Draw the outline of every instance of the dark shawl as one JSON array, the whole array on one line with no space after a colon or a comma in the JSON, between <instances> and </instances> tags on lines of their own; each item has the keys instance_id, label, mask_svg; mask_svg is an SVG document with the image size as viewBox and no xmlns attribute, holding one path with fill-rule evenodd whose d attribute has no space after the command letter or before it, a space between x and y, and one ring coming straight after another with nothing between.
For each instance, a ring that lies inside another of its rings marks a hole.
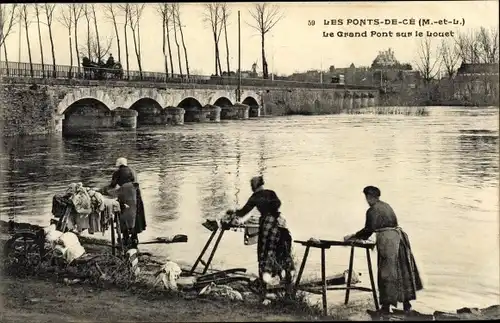
<instances>
[{"instance_id":1,"label":"dark shawl","mask_svg":"<svg viewBox=\"0 0 500 323\"><path fill-rule=\"evenodd\" d=\"M113 174L110 186L113 189L117 184L121 187L128 183L135 183L135 185L128 185L124 190L120 190L122 199L125 199L134 204L133 206L121 200L119 195L120 204L125 203L135 210L122 209L122 216L125 212L125 218L127 218L129 224L132 224L131 216L136 217L133 221L134 225L132 227L135 233L140 233L146 229L146 223L144 206L139 185L136 181L136 176L133 170L127 166L121 165ZM135 192L135 197L132 197L132 192ZM126 229L123 226L122 229Z\"/></svg>"},{"instance_id":2,"label":"dark shawl","mask_svg":"<svg viewBox=\"0 0 500 323\"><path fill-rule=\"evenodd\" d=\"M280 214L279 210L281 203L276 193L271 190L264 189L259 191L254 192L242 209L236 211L236 217L242 217L247 214L256 206L261 214L259 221L259 234L257 246L259 269L259 275L262 279L263 272L268 272L273 275L281 275L281 270L289 271L294 270L293 260L291 256L291 236L288 230L278 226L278 218Z\"/></svg>"}]
</instances>

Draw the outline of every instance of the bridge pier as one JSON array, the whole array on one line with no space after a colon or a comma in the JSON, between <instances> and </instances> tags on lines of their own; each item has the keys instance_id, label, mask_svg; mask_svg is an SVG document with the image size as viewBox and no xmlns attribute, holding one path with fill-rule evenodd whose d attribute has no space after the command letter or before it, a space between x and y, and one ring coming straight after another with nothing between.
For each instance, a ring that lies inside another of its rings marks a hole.
<instances>
[{"instance_id":1,"label":"bridge pier","mask_svg":"<svg viewBox=\"0 0 500 323\"><path fill-rule=\"evenodd\" d=\"M135 129L137 126L137 122L138 112L134 110L121 108L118 108L111 112L115 127L120 127L128 129Z\"/></svg>"},{"instance_id":2,"label":"bridge pier","mask_svg":"<svg viewBox=\"0 0 500 323\"><path fill-rule=\"evenodd\" d=\"M360 109L361 107L361 98L359 93L355 92L354 94L354 98L353 107L355 109Z\"/></svg>"},{"instance_id":3,"label":"bridge pier","mask_svg":"<svg viewBox=\"0 0 500 323\"><path fill-rule=\"evenodd\" d=\"M343 108L344 98L343 94L338 92L335 92L334 95L334 108L336 112L341 112Z\"/></svg>"},{"instance_id":4,"label":"bridge pier","mask_svg":"<svg viewBox=\"0 0 500 323\"><path fill-rule=\"evenodd\" d=\"M229 120L238 119L237 111L232 105L229 105L225 106L221 106L220 109L221 107L220 119L223 120Z\"/></svg>"},{"instance_id":5,"label":"bridge pier","mask_svg":"<svg viewBox=\"0 0 500 323\"><path fill-rule=\"evenodd\" d=\"M374 107L375 105L375 98L373 93L369 93L368 96L368 107Z\"/></svg>"},{"instance_id":6,"label":"bridge pier","mask_svg":"<svg viewBox=\"0 0 500 323\"><path fill-rule=\"evenodd\" d=\"M361 93L361 107L363 107L363 108L368 106L368 97L367 93Z\"/></svg>"},{"instance_id":7,"label":"bridge pier","mask_svg":"<svg viewBox=\"0 0 500 323\"><path fill-rule=\"evenodd\" d=\"M347 111L352 109L353 105L353 100L352 95L350 92L346 92L344 93L343 104L343 110L347 110Z\"/></svg>"},{"instance_id":8,"label":"bridge pier","mask_svg":"<svg viewBox=\"0 0 500 323\"><path fill-rule=\"evenodd\" d=\"M162 110L162 120L163 124L176 125L180 125L184 124L184 120L185 110L182 108L170 106L169 106Z\"/></svg>"},{"instance_id":9,"label":"bridge pier","mask_svg":"<svg viewBox=\"0 0 500 323\"><path fill-rule=\"evenodd\" d=\"M235 109L239 120L240 119L244 119L242 120L249 119L249 116L250 106L240 103L236 103L233 107L233 109Z\"/></svg>"},{"instance_id":10,"label":"bridge pier","mask_svg":"<svg viewBox=\"0 0 500 323\"><path fill-rule=\"evenodd\" d=\"M185 118L184 122L220 122L221 112L221 108L213 105L208 104L200 108L196 107L192 107L184 110L186 111Z\"/></svg>"},{"instance_id":11,"label":"bridge pier","mask_svg":"<svg viewBox=\"0 0 500 323\"><path fill-rule=\"evenodd\" d=\"M261 107L257 105L255 106L249 106L249 118L256 118L261 116Z\"/></svg>"}]
</instances>

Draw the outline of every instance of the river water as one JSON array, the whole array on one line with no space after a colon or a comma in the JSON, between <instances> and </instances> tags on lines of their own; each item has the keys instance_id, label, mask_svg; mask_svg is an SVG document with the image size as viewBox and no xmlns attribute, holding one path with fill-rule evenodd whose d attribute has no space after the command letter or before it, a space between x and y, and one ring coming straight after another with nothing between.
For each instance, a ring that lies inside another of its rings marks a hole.
<instances>
[{"instance_id":1,"label":"river water","mask_svg":"<svg viewBox=\"0 0 500 323\"><path fill-rule=\"evenodd\" d=\"M499 262L499 138L498 109L431 108L429 117L361 115L297 116L169 127L140 128L133 132L111 132L85 138L63 138L59 135L33 138L16 138L5 141L2 155L0 209L2 218L47 225L51 216L51 201L53 194L63 192L71 182L82 182L87 186L102 186L110 181L116 157L125 156L138 174L147 213L148 229L139 236L142 241L155 237L181 233L189 235L188 244L148 245L147 250L181 263L193 263L209 235L202 222L238 205L242 206L250 194L249 180L253 175L263 174L268 188L275 190L282 201L282 212L287 218L294 239L322 238L339 239L362 228L367 207L362 191L365 185L375 185L381 188L383 199L393 206L401 225L409 235L425 286L414 306L418 311L451 310L464 306L487 306L500 303ZM257 271L255 246L244 246L242 232L229 232L222 241L213 263L215 268L247 267L251 273ZM349 253L348 248L331 248L327 255L328 275L347 270ZM319 277L319 251L313 250L304 277ZM365 256L358 250L353 269L362 273L363 284L369 284ZM337 302L342 302L342 293L330 291L329 296ZM296 260L302 260L303 248L295 246ZM367 293L353 292L353 297L367 297Z\"/></svg>"}]
</instances>

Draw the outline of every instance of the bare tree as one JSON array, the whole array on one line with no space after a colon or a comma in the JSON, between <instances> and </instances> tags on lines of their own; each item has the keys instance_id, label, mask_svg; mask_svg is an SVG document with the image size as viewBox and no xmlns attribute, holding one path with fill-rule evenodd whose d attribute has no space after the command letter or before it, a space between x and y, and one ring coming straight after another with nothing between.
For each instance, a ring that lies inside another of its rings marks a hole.
<instances>
[{"instance_id":1,"label":"bare tree","mask_svg":"<svg viewBox=\"0 0 500 323\"><path fill-rule=\"evenodd\" d=\"M110 37L103 39L104 38L99 39L99 44L97 43L97 39L93 33L88 38L88 42L84 45L79 47L79 51L83 57L84 53L90 53L90 57L91 57L97 61L103 61L105 57L110 52L114 38ZM88 45L91 48L87 48Z\"/></svg>"},{"instance_id":2,"label":"bare tree","mask_svg":"<svg viewBox=\"0 0 500 323\"><path fill-rule=\"evenodd\" d=\"M263 72L263 78L266 79L269 77L268 68L268 64L266 59L265 50L265 35L283 18L283 14L282 14L278 5L272 5L268 3L262 3L254 5L256 6L250 12L250 14L254 20L253 24L247 24L258 31L261 37L262 64Z\"/></svg>"},{"instance_id":3,"label":"bare tree","mask_svg":"<svg viewBox=\"0 0 500 323\"><path fill-rule=\"evenodd\" d=\"M177 36L177 22L175 10L175 4L171 4L172 12L172 17L174 33L174 39L176 44L177 50L177 56L179 68L179 73L182 79L183 76L182 67L180 48Z\"/></svg>"},{"instance_id":4,"label":"bare tree","mask_svg":"<svg viewBox=\"0 0 500 323\"><path fill-rule=\"evenodd\" d=\"M32 5L34 6L37 23L38 35L39 40L40 54L42 69L42 76L45 77L44 60L43 46L41 33L40 22L41 24L40 20L41 4L34 3L36 4Z\"/></svg>"},{"instance_id":5,"label":"bare tree","mask_svg":"<svg viewBox=\"0 0 500 323\"><path fill-rule=\"evenodd\" d=\"M226 55L227 71L229 77L230 75L230 57L228 41L227 32L227 21L231 13L227 5L227 3L223 3L222 6L222 19L224 30L225 37L226 51Z\"/></svg>"},{"instance_id":6,"label":"bare tree","mask_svg":"<svg viewBox=\"0 0 500 323\"><path fill-rule=\"evenodd\" d=\"M140 36L140 21L145 5L144 3L141 4L137 3L129 5L129 22L133 35L133 39L136 56L139 69L140 79L143 80L142 69L141 55Z\"/></svg>"},{"instance_id":7,"label":"bare tree","mask_svg":"<svg viewBox=\"0 0 500 323\"><path fill-rule=\"evenodd\" d=\"M12 28L17 21L18 15L17 9L17 5L15 2L14 4L8 5L4 4L0 4L0 33L1 31L0 38L0 46L4 45L5 40L10 34L13 30Z\"/></svg>"},{"instance_id":8,"label":"bare tree","mask_svg":"<svg viewBox=\"0 0 500 323\"><path fill-rule=\"evenodd\" d=\"M170 27L172 15L170 6L167 4L165 4L165 8L166 12L165 21L166 34L168 51L169 54L170 64L171 75L173 78L174 74L173 59L171 42L170 39Z\"/></svg>"},{"instance_id":9,"label":"bare tree","mask_svg":"<svg viewBox=\"0 0 500 323\"><path fill-rule=\"evenodd\" d=\"M45 13L47 26L48 28L51 47L53 75L54 79L56 76L56 67L55 50L54 43L53 39L52 26L54 15L54 11L56 7L56 4L53 4L45 3L43 8Z\"/></svg>"},{"instance_id":10,"label":"bare tree","mask_svg":"<svg viewBox=\"0 0 500 323\"><path fill-rule=\"evenodd\" d=\"M488 30L484 27L481 27L476 36L479 44L479 50L480 50L479 54L480 58L483 63L498 63L499 48L498 27L490 29L492 30Z\"/></svg>"},{"instance_id":11,"label":"bare tree","mask_svg":"<svg viewBox=\"0 0 500 323\"><path fill-rule=\"evenodd\" d=\"M100 54L102 53L101 52L100 41L99 32L97 20L96 11L96 4L91 4L90 7L92 14L93 21L94 25L95 35L97 47L97 56L98 58L97 63L101 63L100 59L104 56Z\"/></svg>"},{"instance_id":12,"label":"bare tree","mask_svg":"<svg viewBox=\"0 0 500 323\"><path fill-rule=\"evenodd\" d=\"M90 42L91 42L91 16L92 16L91 9L89 4L85 4L83 8L83 13L87 23L87 47L86 45L87 50L87 54L86 54L89 60L92 60L91 46Z\"/></svg>"},{"instance_id":13,"label":"bare tree","mask_svg":"<svg viewBox=\"0 0 500 323\"><path fill-rule=\"evenodd\" d=\"M448 79L452 79L456 72L460 62L460 54L456 44L454 40L443 39L441 43L440 54L442 62L445 68Z\"/></svg>"},{"instance_id":14,"label":"bare tree","mask_svg":"<svg viewBox=\"0 0 500 323\"><path fill-rule=\"evenodd\" d=\"M118 5L119 11L123 12L124 18L124 31L125 51L126 64L127 72L127 79L131 78L130 77L129 60L128 44L127 29L129 21L130 12L131 8L129 3L124 3L126 4L122 4Z\"/></svg>"},{"instance_id":15,"label":"bare tree","mask_svg":"<svg viewBox=\"0 0 500 323\"><path fill-rule=\"evenodd\" d=\"M214 56L215 62L215 75L223 74L220 68L219 49L218 45L219 43L219 39L221 32L222 21L221 16L222 18L221 9L222 3L208 3L204 5L206 6L205 16L204 20L210 25L214 42L215 58Z\"/></svg>"},{"instance_id":16,"label":"bare tree","mask_svg":"<svg viewBox=\"0 0 500 323\"><path fill-rule=\"evenodd\" d=\"M109 3L105 5L105 13L107 18L112 21L114 27L116 43L118 54L118 61L121 62L121 54L120 39L117 24L117 18L119 10L116 6L116 4L114 7L113 3Z\"/></svg>"},{"instance_id":17,"label":"bare tree","mask_svg":"<svg viewBox=\"0 0 500 323\"><path fill-rule=\"evenodd\" d=\"M78 22L81 17L82 17L84 10L84 8L82 4L78 3L72 3L71 6L72 17L74 25L75 50L76 54L78 70L79 74L81 70L80 63L80 57L78 43Z\"/></svg>"},{"instance_id":18,"label":"bare tree","mask_svg":"<svg viewBox=\"0 0 500 323\"><path fill-rule=\"evenodd\" d=\"M167 55L166 40L166 23L168 11L168 7L167 3L160 3L156 5L156 10L161 17L162 19L162 47L164 59L164 65L166 76L166 78L168 78L169 72Z\"/></svg>"},{"instance_id":19,"label":"bare tree","mask_svg":"<svg viewBox=\"0 0 500 323\"><path fill-rule=\"evenodd\" d=\"M10 35L13 30L12 28L15 24L19 16L19 12L15 9L17 9L17 4L15 3L10 5L0 4L0 48L3 46L5 56L5 60L7 69L7 75L9 75L8 62L7 50L5 40ZM0 54L1 57L1 51Z\"/></svg>"},{"instance_id":20,"label":"bare tree","mask_svg":"<svg viewBox=\"0 0 500 323\"><path fill-rule=\"evenodd\" d=\"M186 69L187 78L191 77L190 76L189 65L187 50L184 38L181 20L180 17L180 5L177 3L173 3L175 4L172 4L174 11L174 20L176 17L181 37L181 40L185 57Z\"/></svg>"},{"instance_id":21,"label":"bare tree","mask_svg":"<svg viewBox=\"0 0 500 323\"><path fill-rule=\"evenodd\" d=\"M73 22L71 8L71 4L66 4L62 7L61 14L61 15L58 20L61 24L62 25L67 28L68 32L69 47L70 59L69 76L70 78L72 74L73 60L73 55L72 36L71 31L72 33Z\"/></svg>"},{"instance_id":22,"label":"bare tree","mask_svg":"<svg viewBox=\"0 0 500 323\"><path fill-rule=\"evenodd\" d=\"M30 18L31 20L29 9L30 4L23 4L21 7L20 13L20 17L24 26L25 30L26 39L28 52L30 68L30 74L32 78L34 75L32 59L30 43L29 32L29 28L31 24Z\"/></svg>"},{"instance_id":23,"label":"bare tree","mask_svg":"<svg viewBox=\"0 0 500 323\"><path fill-rule=\"evenodd\" d=\"M417 65L418 69L426 85L430 83L437 75L439 71L439 56L434 53L431 46L431 38L425 36L420 42L418 52L419 58L418 56Z\"/></svg>"}]
</instances>

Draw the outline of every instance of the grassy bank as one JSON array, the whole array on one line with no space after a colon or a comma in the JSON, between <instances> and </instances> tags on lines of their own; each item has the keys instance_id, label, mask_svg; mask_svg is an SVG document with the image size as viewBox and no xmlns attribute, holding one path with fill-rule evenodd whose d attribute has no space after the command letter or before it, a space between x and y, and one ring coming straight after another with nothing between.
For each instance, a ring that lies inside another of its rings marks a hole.
<instances>
[{"instance_id":1,"label":"grassy bank","mask_svg":"<svg viewBox=\"0 0 500 323\"><path fill-rule=\"evenodd\" d=\"M249 290L246 284L236 282L227 284L242 294L243 301L234 301L210 294L201 296L196 291L190 290L174 292L158 288L153 288L154 274L161 264L151 255L140 255L141 276L135 283L127 284L122 281L109 281L103 284L85 278L77 282L71 281L75 274L75 268L56 266L45 263L31 267L24 264L17 267L3 258L0 269L2 274L1 287L2 310L0 314L0 323L49 322L66 322L70 321L97 322L123 321L136 322L189 322L256 321L306 321L329 320L371 320L366 310L373 307L370 297L354 300L347 307L341 302L330 303L328 316L323 316L319 304L311 304L304 293L299 292L294 299L278 298L269 305L263 305L258 297ZM496 319L500 318L500 306L494 306L480 311L472 310L461 314L436 312L430 319L444 320ZM109 245L104 245L103 241L81 236L80 241L88 253L97 254L109 254L111 250ZM4 249L5 243L10 237L8 224L0 220L0 248ZM26 224L16 226L26 229L39 229L39 227ZM395 319L400 320L404 319L404 315L395 314ZM418 316L414 319L424 319ZM105 266L106 262L99 264ZM429 314L424 318L429 319Z\"/></svg>"},{"instance_id":2,"label":"grassy bank","mask_svg":"<svg viewBox=\"0 0 500 323\"><path fill-rule=\"evenodd\" d=\"M227 284L243 295L243 301L233 301L213 295L199 296L196 291L174 292L157 287L153 289L154 274L162 264L152 255L145 254L140 256L141 275L135 283L126 284L122 281L114 281L103 284L83 279L74 283L70 282L80 271L84 270L85 266L62 268L52 266L47 263L31 268L26 266L18 267L4 261L1 262L2 281L1 289L3 306L0 322L24 322L28 321L47 322L61 322L70 320L91 321L115 321L119 320L160 322L171 321L291 321L332 320L346 320L366 311L367 305L363 302L354 302L348 306L336 305L330 307L329 315L325 317L321 315L320 307L306 301L305 294L299 292L294 299L279 298L269 305L263 305L257 296L249 291L245 284L239 283ZM80 236L80 241L86 252L94 254L111 254L111 248L100 240ZM0 220L0 248L4 249L5 243L9 238L8 225ZM18 228L37 230L38 226L22 224ZM100 263L102 267L107 263Z\"/></svg>"}]
</instances>

